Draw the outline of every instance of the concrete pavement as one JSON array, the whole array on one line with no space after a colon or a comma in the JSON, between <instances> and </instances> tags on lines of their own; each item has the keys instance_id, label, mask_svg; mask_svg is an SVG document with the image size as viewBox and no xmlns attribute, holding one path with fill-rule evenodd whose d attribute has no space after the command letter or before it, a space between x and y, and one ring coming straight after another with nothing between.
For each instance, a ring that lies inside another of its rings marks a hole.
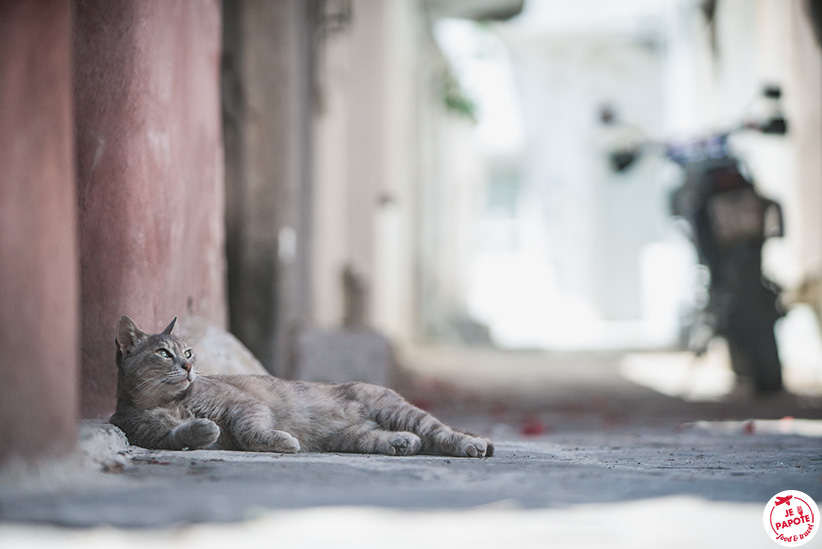
<instances>
[{"instance_id":1,"label":"concrete pavement","mask_svg":"<svg viewBox=\"0 0 822 549\"><path fill-rule=\"evenodd\" d=\"M822 409L813 389L757 402L738 392L709 402L673 397L650 389L620 374L621 355L549 356L538 354L418 350L404 359L413 363L402 380L403 392L451 424L494 437L498 454L485 460L422 456L402 457L326 454L284 455L210 451L172 452L126 447L108 427L87 425L83 466L68 473L43 470L39 482L15 483L7 478L0 485L0 546L34 547L59 541L67 546L221 546L240 542L252 546L303 547L449 546L456 543L482 547L777 547L765 535L761 516L768 499L781 490L799 489L822 502ZM821 536L806 547L822 546Z\"/></svg>"}]
</instances>

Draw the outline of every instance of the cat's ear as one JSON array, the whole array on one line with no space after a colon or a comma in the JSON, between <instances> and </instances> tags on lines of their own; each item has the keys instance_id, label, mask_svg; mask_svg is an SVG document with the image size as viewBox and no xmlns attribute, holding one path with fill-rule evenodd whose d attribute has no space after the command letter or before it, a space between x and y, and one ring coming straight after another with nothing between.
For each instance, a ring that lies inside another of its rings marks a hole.
<instances>
[{"instance_id":1,"label":"cat's ear","mask_svg":"<svg viewBox=\"0 0 822 549\"><path fill-rule=\"evenodd\" d=\"M163 330L162 334L169 335L171 334L177 320L176 316L167 327Z\"/></svg>"},{"instance_id":2,"label":"cat's ear","mask_svg":"<svg viewBox=\"0 0 822 549\"><path fill-rule=\"evenodd\" d=\"M146 339L147 334L138 328L132 319L124 314L119 321L117 327L117 343L121 352L125 355L129 354L129 351L134 350L140 342Z\"/></svg>"}]
</instances>

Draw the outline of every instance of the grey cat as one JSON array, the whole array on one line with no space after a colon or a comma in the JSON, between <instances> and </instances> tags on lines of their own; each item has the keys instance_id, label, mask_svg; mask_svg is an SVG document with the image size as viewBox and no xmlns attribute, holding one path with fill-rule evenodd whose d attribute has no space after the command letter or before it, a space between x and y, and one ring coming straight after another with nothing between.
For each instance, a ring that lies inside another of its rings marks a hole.
<instances>
[{"instance_id":1,"label":"grey cat","mask_svg":"<svg viewBox=\"0 0 822 549\"><path fill-rule=\"evenodd\" d=\"M172 333L176 317L161 334L147 335L126 315L118 321L116 362L118 369L117 408L109 421L123 430L132 444L149 448L180 450L206 448L293 453L301 451L374 453L392 455L409 455L420 453L467 457L491 457L495 448L489 440L454 430L405 400L393 390L360 382L335 384L283 380L269 375L194 375L194 352Z\"/></svg>"}]
</instances>

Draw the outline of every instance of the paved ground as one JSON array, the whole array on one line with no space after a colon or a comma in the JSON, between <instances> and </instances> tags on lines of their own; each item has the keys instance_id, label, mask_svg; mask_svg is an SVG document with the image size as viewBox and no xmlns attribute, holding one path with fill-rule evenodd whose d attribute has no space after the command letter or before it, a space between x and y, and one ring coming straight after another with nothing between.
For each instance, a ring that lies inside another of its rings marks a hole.
<instances>
[{"instance_id":1,"label":"paved ground","mask_svg":"<svg viewBox=\"0 0 822 549\"><path fill-rule=\"evenodd\" d=\"M467 545L479 547L778 547L765 537L761 519L766 501L779 491L798 488L822 503L822 385L804 373L790 373L793 393L755 401L743 391L724 395L692 389L721 370L709 365L684 368L676 356L570 355L418 350L404 358L415 368L400 381L406 395L452 424L494 437L497 456L483 460L419 456L402 458L329 454L273 455L217 451L163 452L121 447L101 426L88 426L86 448L99 463L90 468L46 471L40 480L19 485L7 477L0 487L0 547L73 546L224 546L229 543L257 546L384 547ZM656 368L643 378L642 370L650 365L673 373L678 383L660 383ZM822 535L806 546L822 547Z\"/></svg>"}]
</instances>

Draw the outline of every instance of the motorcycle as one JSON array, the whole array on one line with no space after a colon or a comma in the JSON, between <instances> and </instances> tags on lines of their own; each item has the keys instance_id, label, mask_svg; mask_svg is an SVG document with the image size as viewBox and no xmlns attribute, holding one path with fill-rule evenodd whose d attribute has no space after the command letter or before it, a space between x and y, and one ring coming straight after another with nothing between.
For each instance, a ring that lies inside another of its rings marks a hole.
<instances>
[{"instance_id":1,"label":"motorcycle","mask_svg":"<svg viewBox=\"0 0 822 549\"><path fill-rule=\"evenodd\" d=\"M629 149L613 151L610 161L614 170L620 172L627 170L639 156L653 149L661 149L665 157L679 165L683 173L683 183L672 193L670 209L673 216L683 220L704 272L700 299L684 324L684 341L687 348L698 356L705 353L714 334L727 340L732 368L738 377L751 379L758 394L771 393L783 389L782 372L774 330L775 323L785 313L779 299L781 288L762 273L762 248L767 238L783 236L784 228L781 206L758 192L748 170L730 148L729 137L742 131L757 131L764 134L785 135L788 125L777 105L782 93L778 87L766 87L763 95L772 105L770 116L760 122L749 121L710 136L685 142L646 142Z\"/></svg>"}]
</instances>

